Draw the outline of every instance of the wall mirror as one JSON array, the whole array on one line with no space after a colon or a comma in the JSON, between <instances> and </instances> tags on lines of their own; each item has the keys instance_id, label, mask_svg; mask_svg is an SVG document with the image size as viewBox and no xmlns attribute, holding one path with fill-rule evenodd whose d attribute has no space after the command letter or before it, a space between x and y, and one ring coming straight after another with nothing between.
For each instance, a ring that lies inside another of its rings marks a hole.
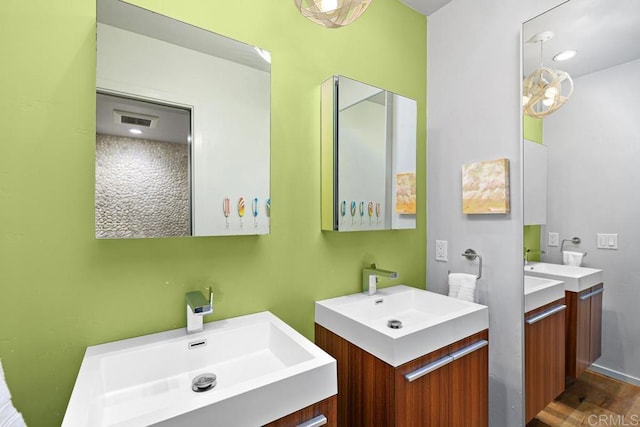
<instances>
[{"instance_id":1,"label":"wall mirror","mask_svg":"<svg viewBox=\"0 0 640 427\"><path fill-rule=\"evenodd\" d=\"M416 153L417 105L415 100L342 76L333 76L322 84L321 90L322 102L322 230L353 231L403 229L414 229L416 225Z\"/></svg>"},{"instance_id":2,"label":"wall mirror","mask_svg":"<svg viewBox=\"0 0 640 427\"><path fill-rule=\"evenodd\" d=\"M270 208L270 59L269 52L118 0L97 0L96 138L96 238L134 238L265 234L269 232Z\"/></svg>"},{"instance_id":3,"label":"wall mirror","mask_svg":"<svg viewBox=\"0 0 640 427\"><path fill-rule=\"evenodd\" d=\"M637 219L640 214L640 176L637 172L637 160L640 156L640 51L640 2L632 0L571 0L523 24L523 79L541 65L568 73L573 82L573 92L563 106L540 119L524 116L525 144L543 144L547 153L542 167L527 168L527 157L532 155L525 146L524 182L542 184L545 207L544 217L525 226L524 240L526 248L531 250L529 260L562 265L561 241L578 236L581 240L578 245L569 244L570 250L588 254L582 260L582 266L602 270L605 291L602 295L600 355L590 366L591 370L631 383L640 384L640 336L636 331L636 325L640 324L640 313L637 308L638 293L636 259L640 243L640 227ZM529 42L534 36L549 31L554 35L543 43L542 56L539 43ZM531 197L541 197L524 192L525 219ZM558 55L567 51L577 52L572 58L560 61ZM616 245L611 245L608 238L600 239L601 234L617 237ZM558 242L550 237L550 233L558 233ZM527 365L531 361L527 352Z\"/></svg>"}]
</instances>

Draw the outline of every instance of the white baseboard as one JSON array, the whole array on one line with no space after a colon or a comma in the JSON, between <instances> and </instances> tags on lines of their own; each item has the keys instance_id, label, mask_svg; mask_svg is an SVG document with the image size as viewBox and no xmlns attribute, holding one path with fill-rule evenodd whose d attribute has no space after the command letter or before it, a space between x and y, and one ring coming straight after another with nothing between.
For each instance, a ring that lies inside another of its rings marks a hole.
<instances>
[{"instance_id":1,"label":"white baseboard","mask_svg":"<svg viewBox=\"0 0 640 427\"><path fill-rule=\"evenodd\" d=\"M640 379L620 372L612 369L607 368L597 364L592 364L588 369L606 376L625 382L638 386L640 386Z\"/></svg>"}]
</instances>

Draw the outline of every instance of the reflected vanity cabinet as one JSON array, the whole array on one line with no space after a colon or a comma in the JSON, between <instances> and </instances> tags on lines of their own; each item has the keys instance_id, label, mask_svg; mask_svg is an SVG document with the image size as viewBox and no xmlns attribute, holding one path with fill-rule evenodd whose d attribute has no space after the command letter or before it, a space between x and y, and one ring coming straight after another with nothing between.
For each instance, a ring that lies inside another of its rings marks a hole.
<instances>
[{"instance_id":1,"label":"reflected vanity cabinet","mask_svg":"<svg viewBox=\"0 0 640 427\"><path fill-rule=\"evenodd\" d=\"M416 426L427 427L459 426L472 427L488 427L488 331L485 330L396 367L390 365L316 323L315 328L315 343L337 360L338 376L338 425L353 427L381 426L394 427Z\"/></svg>"},{"instance_id":2,"label":"reflected vanity cabinet","mask_svg":"<svg viewBox=\"0 0 640 427\"><path fill-rule=\"evenodd\" d=\"M527 423L533 419L535 415L562 393L565 387L565 313L566 309L565 298L555 301L532 310L525 314L525 348L526 418Z\"/></svg>"},{"instance_id":3,"label":"reflected vanity cabinet","mask_svg":"<svg viewBox=\"0 0 640 427\"><path fill-rule=\"evenodd\" d=\"M566 319L566 332L567 336L566 349L566 375L572 378L577 378L589 366L601 356L602 312L604 285L601 283L580 292L566 291L567 310Z\"/></svg>"}]
</instances>

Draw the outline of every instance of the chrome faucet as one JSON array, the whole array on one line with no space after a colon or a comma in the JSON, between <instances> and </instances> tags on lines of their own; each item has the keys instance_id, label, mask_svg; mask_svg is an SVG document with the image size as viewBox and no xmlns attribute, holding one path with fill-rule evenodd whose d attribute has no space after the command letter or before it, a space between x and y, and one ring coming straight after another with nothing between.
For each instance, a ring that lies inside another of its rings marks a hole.
<instances>
[{"instance_id":1,"label":"chrome faucet","mask_svg":"<svg viewBox=\"0 0 640 427\"><path fill-rule=\"evenodd\" d=\"M209 299L207 300L200 291L194 291L186 294L186 301L187 333L193 333L203 331L203 318L205 315L213 313L213 296L211 288L208 288L209 292Z\"/></svg>"},{"instance_id":2,"label":"chrome faucet","mask_svg":"<svg viewBox=\"0 0 640 427\"><path fill-rule=\"evenodd\" d=\"M363 279L362 286L363 284L363 293L367 293L369 295L374 295L377 290L377 285L379 277L394 279L398 278L398 273L392 271L380 269L376 267L375 263L368 267L364 268L362 273Z\"/></svg>"},{"instance_id":3,"label":"chrome faucet","mask_svg":"<svg viewBox=\"0 0 640 427\"><path fill-rule=\"evenodd\" d=\"M542 250L533 250L525 248L524 263L524 265L528 265L529 264L529 260L528 258L530 253L533 253L546 254L546 252Z\"/></svg>"}]
</instances>

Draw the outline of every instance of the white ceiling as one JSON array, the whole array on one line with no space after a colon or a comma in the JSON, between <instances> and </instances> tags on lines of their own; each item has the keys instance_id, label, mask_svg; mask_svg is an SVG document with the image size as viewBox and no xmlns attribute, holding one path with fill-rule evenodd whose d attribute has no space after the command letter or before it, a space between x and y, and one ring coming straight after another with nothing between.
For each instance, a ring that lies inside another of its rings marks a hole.
<instances>
[{"instance_id":1,"label":"white ceiling","mask_svg":"<svg viewBox=\"0 0 640 427\"><path fill-rule=\"evenodd\" d=\"M399 0L403 3L413 9L427 16L431 15L433 13L451 1L452 0Z\"/></svg>"},{"instance_id":2,"label":"white ceiling","mask_svg":"<svg viewBox=\"0 0 640 427\"><path fill-rule=\"evenodd\" d=\"M523 42L529 40L533 35L546 31L552 31L556 34L552 39L544 43L544 65L556 69L567 71L574 78L640 58L640 0L570 0L547 12L525 23L523 27ZM432 14L453 0L400 0L405 5L427 16ZM525 77L540 66L540 49L539 44L524 43L523 73ZM562 62L551 61L553 56L565 50L577 50L579 55L570 60Z\"/></svg>"},{"instance_id":3,"label":"white ceiling","mask_svg":"<svg viewBox=\"0 0 640 427\"><path fill-rule=\"evenodd\" d=\"M190 111L183 109L110 95L100 93L96 94L96 133L120 136L186 144L190 135L191 121ZM157 127L151 128L121 123L114 121L113 109L122 111L158 117ZM140 135L135 135L129 132L130 128L138 128L144 132Z\"/></svg>"},{"instance_id":4,"label":"white ceiling","mask_svg":"<svg viewBox=\"0 0 640 427\"><path fill-rule=\"evenodd\" d=\"M540 44L526 43L534 34L549 30L555 33L552 39L544 43L544 65L550 68L566 71L574 78L640 58L640 0L571 0L525 23L523 27L524 55L523 72L525 76L540 66ZM552 61L553 56L564 50L575 50L579 53L572 59L561 62Z\"/></svg>"}]
</instances>

